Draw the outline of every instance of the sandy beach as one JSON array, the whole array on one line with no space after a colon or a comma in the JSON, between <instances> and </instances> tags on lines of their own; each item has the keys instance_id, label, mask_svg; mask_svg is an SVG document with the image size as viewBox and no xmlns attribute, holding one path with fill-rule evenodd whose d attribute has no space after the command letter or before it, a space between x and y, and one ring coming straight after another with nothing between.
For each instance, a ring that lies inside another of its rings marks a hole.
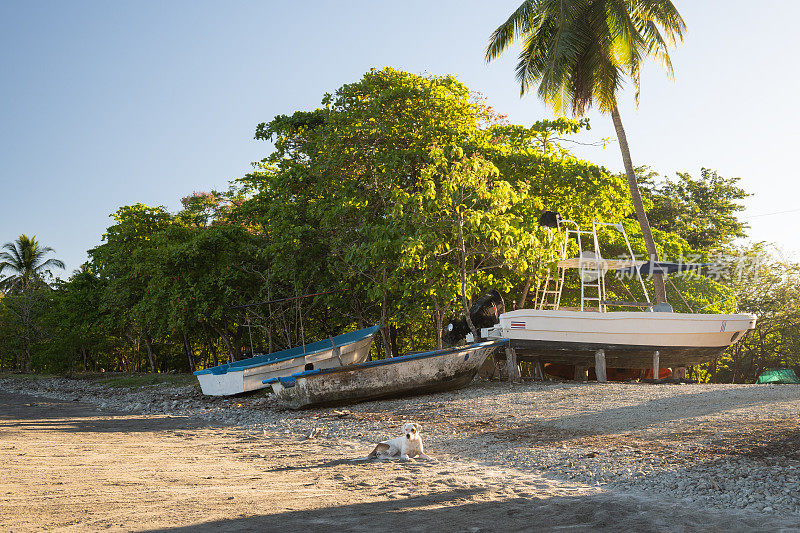
<instances>
[{"instance_id":1,"label":"sandy beach","mask_svg":"<svg viewBox=\"0 0 800 533\"><path fill-rule=\"evenodd\" d=\"M633 530L638 531L800 530L800 386L587 384L478 382L458 392L298 412L284 410L264 393L230 399L203 398L194 387L160 385L135 389L113 388L83 379L0 379L0 457L4 471L0 484L0 526L4 531L83 530L225 530L392 531L400 529L427 531ZM396 436L404 419L421 423L427 451L436 462L351 462L369 452L373 442Z\"/></svg>"}]
</instances>

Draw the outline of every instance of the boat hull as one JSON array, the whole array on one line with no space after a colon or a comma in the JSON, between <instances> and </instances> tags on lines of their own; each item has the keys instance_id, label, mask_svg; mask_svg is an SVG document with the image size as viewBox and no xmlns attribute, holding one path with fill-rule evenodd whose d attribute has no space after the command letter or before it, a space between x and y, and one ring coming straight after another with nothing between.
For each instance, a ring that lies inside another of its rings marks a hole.
<instances>
[{"instance_id":1,"label":"boat hull","mask_svg":"<svg viewBox=\"0 0 800 533\"><path fill-rule=\"evenodd\" d=\"M347 342L353 334L347 334L322 342L330 345L319 349L318 342L307 346L315 348L305 353L293 354L299 350L294 348L288 356L281 356L281 352L276 353L274 358L262 361L258 360L269 356L254 357L252 364L246 360L237 362L232 365L224 365L195 373L204 395L227 396L253 391L267 387L262 381L269 378L286 376L306 370L310 366L314 369L327 369L364 362L368 357L377 327L363 330L364 334L351 341Z\"/></svg>"},{"instance_id":2,"label":"boat hull","mask_svg":"<svg viewBox=\"0 0 800 533\"><path fill-rule=\"evenodd\" d=\"M490 341L456 348L364 363L329 371L307 372L286 379L274 380L271 384L277 398L289 408L296 409L314 406L337 405L387 398L406 396L451 390L463 387L471 382L480 367L491 353L506 341Z\"/></svg>"},{"instance_id":3,"label":"boat hull","mask_svg":"<svg viewBox=\"0 0 800 533\"><path fill-rule=\"evenodd\" d=\"M554 362L574 363L593 362L595 352L603 349L608 366L632 368L644 368L652 366L653 353L658 350L661 366L682 366L700 364L711 360L741 338L746 331L755 327L755 316L748 314L697 314L642 312L611 312L605 313L572 311L532 310L524 309L502 314L498 326L483 331L488 338L508 338L521 360L541 358Z\"/></svg>"}]
</instances>

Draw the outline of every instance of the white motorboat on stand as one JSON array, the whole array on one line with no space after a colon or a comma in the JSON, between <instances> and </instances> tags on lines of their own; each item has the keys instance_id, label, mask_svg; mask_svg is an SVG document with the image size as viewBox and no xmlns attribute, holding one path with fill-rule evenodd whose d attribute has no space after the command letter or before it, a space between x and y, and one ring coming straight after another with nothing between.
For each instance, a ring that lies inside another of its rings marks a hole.
<instances>
[{"instance_id":1,"label":"white motorboat on stand","mask_svg":"<svg viewBox=\"0 0 800 533\"><path fill-rule=\"evenodd\" d=\"M583 231L574 221L558 220L558 227L565 232L561 255L555 273L550 273L538 294L536 308L517 310L501 314L497 326L482 329L482 337L490 339L509 339L508 353L509 363L516 359L574 365L576 379L585 379L587 367L594 366L599 381L605 381L606 367L635 368L653 368L653 376L659 376L659 368L670 367L677 369L711 361L755 326L756 316L746 313L722 314L674 313L668 304L653 304L649 302L606 301L605 276L610 270L627 270L637 278L647 301L649 297L642 275L659 271L665 274L698 268L694 265L636 261L623 225L593 222L592 231ZM630 259L603 259L600 253L597 229L603 225L622 232ZM565 274L571 270L577 270L580 278L580 307L566 309L560 306ZM579 257L565 258L570 237L577 239ZM608 311L609 307L641 307L646 311ZM592 236L592 250L583 250L583 238Z\"/></svg>"}]
</instances>

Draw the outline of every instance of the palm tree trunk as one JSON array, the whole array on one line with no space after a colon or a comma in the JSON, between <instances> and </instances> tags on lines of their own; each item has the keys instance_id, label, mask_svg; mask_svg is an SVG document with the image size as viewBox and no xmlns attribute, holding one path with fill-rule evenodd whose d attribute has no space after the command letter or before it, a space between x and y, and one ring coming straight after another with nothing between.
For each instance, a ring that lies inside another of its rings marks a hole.
<instances>
[{"instance_id":1,"label":"palm tree trunk","mask_svg":"<svg viewBox=\"0 0 800 533\"><path fill-rule=\"evenodd\" d=\"M635 175L629 148L616 102L612 109L612 117L619 143L628 182L637 218L640 225L650 260L657 261L658 255L649 222L644 207ZM653 278L656 302L661 303L667 302L663 273L654 273Z\"/></svg>"}]
</instances>

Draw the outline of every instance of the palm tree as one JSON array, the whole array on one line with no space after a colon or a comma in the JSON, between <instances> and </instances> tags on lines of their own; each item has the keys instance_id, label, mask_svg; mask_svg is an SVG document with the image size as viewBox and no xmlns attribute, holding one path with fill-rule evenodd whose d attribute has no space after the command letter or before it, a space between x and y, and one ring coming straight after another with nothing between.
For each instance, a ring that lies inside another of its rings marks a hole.
<instances>
[{"instance_id":1,"label":"palm tree","mask_svg":"<svg viewBox=\"0 0 800 533\"><path fill-rule=\"evenodd\" d=\"M494 60L516 41L522 41L523 45L516 69L516 77L523 95L536 83L538 96L560 114L570 111L575 116L580 116L594 104L602 112L611 114L616 131L637 218L640 224L648 253L653 261L659 258L636 179L630 153L618 108L616 95L627 76L633 81L637 104L639 96L639 78L642 61L649 56L661 62L670 78L674 74L667 48L682 39L685 23L670 0L526 0L491 36L485 55L486 62ZM662 274L654 276L656 302L666 302L666 293Z\"/></svg>"},{"instance_id":2,"label":"palm tree","mask_svg":"<svg viewBox=\"0 0 800 533\"><path fill-rule=\"evenodd\" d=\"M0 278L0 288L12 291L23 291L34 284L42 281L42 275L51 268L64 268L64 263L56 258L43 259L47 254L54 251L52 248L40 245L35 236L31 237L22 234L13 242L8 242L1 248L5 251L0 252L0 275L9 272L5 277Z\"/></svg>"}]
</instances>

